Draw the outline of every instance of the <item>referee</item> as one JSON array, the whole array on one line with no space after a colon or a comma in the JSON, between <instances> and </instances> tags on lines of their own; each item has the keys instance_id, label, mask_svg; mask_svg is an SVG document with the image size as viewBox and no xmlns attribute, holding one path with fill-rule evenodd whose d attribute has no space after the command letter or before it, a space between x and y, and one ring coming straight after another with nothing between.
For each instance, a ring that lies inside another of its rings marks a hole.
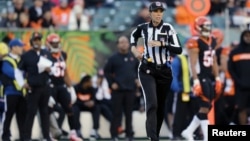
<instances>
[{"instance_id":1,"label":"referee","mask_svg":"<svg viewBox=\"0 0 250 141\"><path fill-rule=\"evenodd\" d=\"M140 60L139 71L139 77L142 87L144 95L145 100L146 112L146 128L147 136L153 141L159 141L159 135L164 117L164 112L165 100L169 92L172 80L172 71L170 65L170 55L175 54L181 54L182 50L177 34L172 26L168 23L164 23L162 19L163 15L163 11L165 10L163 3L159 2L152 2L149 8L149 12L151 20L150 22L139 24L136 29L132 31L130 40L131 46L131 50L137 59L138 58ZM144 50L143 54L139 53L139 52L136 48L138 39L142 37L143 38L144 46Z\"/></svg>"}]
</instances>

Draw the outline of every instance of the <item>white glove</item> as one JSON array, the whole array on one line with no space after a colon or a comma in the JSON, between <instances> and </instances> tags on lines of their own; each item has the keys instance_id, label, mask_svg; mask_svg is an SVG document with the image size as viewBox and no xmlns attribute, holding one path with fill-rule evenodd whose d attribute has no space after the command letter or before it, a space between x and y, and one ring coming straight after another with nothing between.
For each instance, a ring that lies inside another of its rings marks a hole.
<instances>
[{"instance_id":1,"label":"white glove","mask_svg":"<svg viewBox=\"0 0 250 141\"><path fill-rule=\"evenodd\" d=\"M51 96L49 97L48 106L52 108L53 108L56 103L53 97Z\"/></svg>"},{"instance_id":2,"label":"white glove","mask_svg":"<svg viewBox=\"0 0 250 141\"><path fill-rule=\"evenodd\" d=\"M77 98L75 90L73 86L67 88L69 93L70 93L71 99L71 104L74 104L76 102Z\"/></svg>"}]
</instances>

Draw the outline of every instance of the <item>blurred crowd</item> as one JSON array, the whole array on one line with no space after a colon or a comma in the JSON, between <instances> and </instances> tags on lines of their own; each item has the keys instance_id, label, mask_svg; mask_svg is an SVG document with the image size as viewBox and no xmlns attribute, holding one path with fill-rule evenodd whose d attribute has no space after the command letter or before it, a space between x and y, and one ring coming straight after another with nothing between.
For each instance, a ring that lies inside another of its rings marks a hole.
<instances>
[{"instance_id":1,"label":"blurred crowd","mask_svg":"<svg viewBox=\"0 0 250 141\"><path fill-rule=\"evenodd\" d=\"M62 29L77 30L75 29L89 30L89 24L91 16L87 11L88 8L97 8L102 5L106 3L106 1L98 0L41 0L13 0L8 2L5 9L2 9L1 16L1 22L0 26L3 28L51 28Z\"/></svg>"},{"instance_id":2,"label":"blurred crowd","mask_svg":"<svg viewBox=\"0 0 250 141\"><path fill-rule=\"evenodd\" d=\"M97 10L104 7L110 8L114 8L116 0L9 0L3 8L2 7L0 18L0 28L51 28L69 30L90 30L92 25L91 24L93 18ZM246 23L250 21L249 12L250 14L250 0L211 0L211 7L207 15L212 19L214 26L220 28L225 28L227 24L231 27L240 27ZM166 13L172 17L166 17L175 25L184 25L184 26L192 24L195 17L188 13L185 4L185 0L160 0L166 3L166 5L172 14ZM137 13L136 17L133 21L132 26L134 26L140 22L149 20L147 6L153 0L142 0L142 4L141 9ZM226 19L227 15L230 16ZM133 8L132 6L127 8Z\"/></svg>"}]
</instances>

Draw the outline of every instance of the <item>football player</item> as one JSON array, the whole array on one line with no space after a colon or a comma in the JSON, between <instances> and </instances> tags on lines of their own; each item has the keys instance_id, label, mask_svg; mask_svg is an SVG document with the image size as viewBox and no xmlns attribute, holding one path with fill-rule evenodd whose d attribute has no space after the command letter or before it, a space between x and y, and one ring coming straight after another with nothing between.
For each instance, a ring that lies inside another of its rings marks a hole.
<instances>
[{"instance_id":1,"label":"football player","mask_svg":"<svg viewBox=\"0 0 250 141\"><path fill-rule=\"evenodd\" d=\"M71 130L70 133L70 139L76 141L81 141L82 139L78 137L75 128L75 120L73 111L72 106L74 103L76 99L76 95L73 87L69 78L67 71L66 63L67 55L62 49L60 36L56 33L52 33L47 36L46 43L46 45L52 56L52 60L53 64L51 70L50 76L51 82L50 86L51 94L51 95L57 104L58 102L62 107L67 115L68 119L69 126Z\"/></svg>"},{"instance_id":2,"label":"football player","mask_svg":"<svg viewBox=\"0 0 250 141\"><path fill-rule=\"evenodd\" d=\"M212 27L212 22L206 17L202 16L195 19L195 28L198 34L198 35L191 37L188 41L187 46L189 57L189 61L191 69L191 75L193 82L193 91L194 95L198 97L199 101L199 108L198 112L194 116L191 122L187 128L181 133L183 137L190 141L194 140L192 135L200 124L202 132L203 133L204 141L208 141L208 127L209 121L207 116L210 110L211 106L211 102L215 96L214 93L219 94L221 93L222 85L219 75L218 71L218 67L216 58L215 49L217 45L216 39L211 35ZM215 82L215 85L212 84Z\"/></svg>"}]
</instances>

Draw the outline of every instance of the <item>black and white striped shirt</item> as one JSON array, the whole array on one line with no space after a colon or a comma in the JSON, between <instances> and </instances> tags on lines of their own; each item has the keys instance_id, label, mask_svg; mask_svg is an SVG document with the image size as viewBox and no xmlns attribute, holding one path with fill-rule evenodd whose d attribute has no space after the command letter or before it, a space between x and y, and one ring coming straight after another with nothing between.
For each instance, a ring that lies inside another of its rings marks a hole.
<instances>
[{"instance_id":1,"label":"black and white striped shirt","mask_svg":"<svg viewBox=\"0 0 250 141\"><path fill-rule=\"evenodd\" d=\"M164 23L162 20L161 23L156 27L153 26L152 22L149 22L138 25L137 28L132 31L130 39L130 42L132 46L136 46L137 44L138 39L142 37L143 39L144 45L144 49L143 58L146 59L151 58L152 62L153 63L162 65L169 61L170 54L180 54L182 51L182 47L181 47L179 39L176 32L173 27L173 26L168 23ZM157 40L160 41L164 40L166 44L166 46L154 47L149 47L148 42L153 40Z\"/></svg>"}]
</instances>

